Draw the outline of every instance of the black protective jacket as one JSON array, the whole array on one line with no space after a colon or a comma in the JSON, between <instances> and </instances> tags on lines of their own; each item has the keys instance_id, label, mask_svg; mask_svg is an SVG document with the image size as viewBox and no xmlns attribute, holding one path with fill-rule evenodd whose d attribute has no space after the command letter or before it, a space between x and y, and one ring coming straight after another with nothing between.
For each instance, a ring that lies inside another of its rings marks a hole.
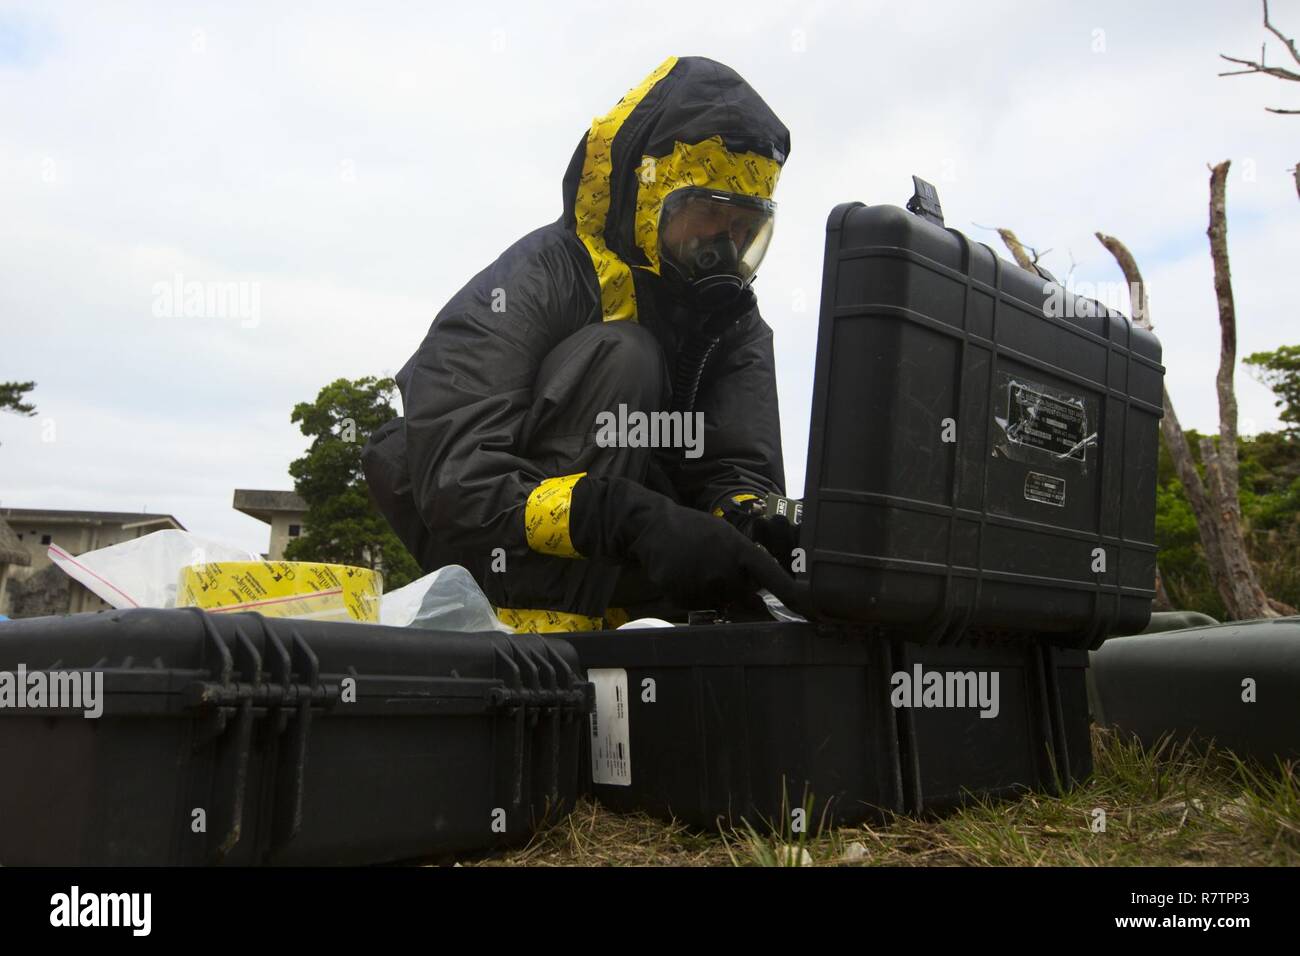
<instances>
[{"instance_id":1,"label":"black protective jacket","mask_svg":"<svg viewBox=\"0 0 1300 956\"><path fill-rule=\"evenodd\" d=\"M367 478L378 505L426 571L452 562L468 567L497 605L559 608L564 596L534 592L514 574L508 595L487 569L499 547L509 562L566 561L530 550L524 524L525 505L530 493L553 474L520 454L520 431L534 398L534 382L542 359L585 324L634 320L655 333L671 369L685 338L700 321L667 297L656 259L657 205L669 191L683 185L703 185L769 196L789 149L789 132L751 87L732 70L707 58L670 58L582 137L563 181L564 210L560 219L522 237L464 286L440 311L420 346L396 377L406 412L372 436L364 455ZM673 461L670 477L680 502L707 511L735 492L783 492L784 481L771 330L755 308L729 329L707 365L695 407L704 413L704 456Z\"/></svg>"}]
</instances>

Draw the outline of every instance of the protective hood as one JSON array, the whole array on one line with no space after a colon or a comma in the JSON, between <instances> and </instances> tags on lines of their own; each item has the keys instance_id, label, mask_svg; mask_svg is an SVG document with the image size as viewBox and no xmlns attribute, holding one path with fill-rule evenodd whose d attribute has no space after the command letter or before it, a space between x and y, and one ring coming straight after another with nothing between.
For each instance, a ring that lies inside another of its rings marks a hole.
<instances>
[{"instance_id":1,"label":"protective hood","mask_svg":"<svg viewBox=\"0 0 1300 956\"><path fill-rule=\"evenodd\" d=\"M573 229L589 255L599 286L604 320L638 319L637 300L650 294L646 283L661 272L658 250L659 215L665 198L677 189L700 187L770 200L790 146L788 130L750 85L729 67L703 57L670 57L618 102L609 113L595 119L575 151L564 180L564 226Z\"/></svg>"}]
</instances>

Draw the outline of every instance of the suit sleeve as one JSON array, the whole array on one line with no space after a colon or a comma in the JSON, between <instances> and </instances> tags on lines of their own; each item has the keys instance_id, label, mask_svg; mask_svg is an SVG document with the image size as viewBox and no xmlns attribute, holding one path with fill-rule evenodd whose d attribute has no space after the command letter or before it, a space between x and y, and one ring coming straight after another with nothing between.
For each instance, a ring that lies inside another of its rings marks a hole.
<instances>
[{"instance_id":1,"label":"suit sleeve","mask_svg":"<svg viewBox=\"0 0 1300 956\"><path fill-rule=\"evenodd\" d=\"M785 486L772 331L756 310L720 343L706 380L695 410L703 413L704 437L699 458L683 458L677 477L678 488L687 503L701 510L715 510L725 498L740 494L784 493Z\"/></svg>"},{"instance_id":2,"label":"suit sleeve","mask_svg":"<svg viewBox=\"0 0 1300 956\"><path fill-rule=\"evenodd\" d=\"M548 475L518 453L521 431L532 402L532 388L539 366L549 351L582 323L579 291L557 261L543 251L526 254L511 250L467 285L439 314L418 351L399 376L404 398L407 444L412 490L420 516L430 530L452 548L503 548L509 556L529 550L576 557L568 540L567 491L577 477Z\"/></svg>"}]
</instances>

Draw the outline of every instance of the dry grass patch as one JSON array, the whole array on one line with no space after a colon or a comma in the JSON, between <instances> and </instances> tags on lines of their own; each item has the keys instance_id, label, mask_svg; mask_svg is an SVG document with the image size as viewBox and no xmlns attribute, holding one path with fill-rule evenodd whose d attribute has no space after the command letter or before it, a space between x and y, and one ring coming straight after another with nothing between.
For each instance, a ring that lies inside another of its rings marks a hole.
<instances>
[{"instance_id":1,"label":"dry grass patch","mask_svg":"<svg viewBox=\"0 0 1300 956\"><path fill-rule=\"evenodd\" d=\"M1294 762L1267 769L1246 765L1228 753L1167 744L1148 750L1132 740L1094 728L1095 773L1088 782L1058 797L1032 792L1015 801L974 801L955 813L930 819L896 815L882 823L796 834L747 825L706 834L641 814L620 815L584 800L571 815L539 832L526 847L462 865L593 866L949 866L1300 865L1300 771ZM1093 832L1097 809L1105 813L1105 832Z\"/></svg>"}]
</instances>

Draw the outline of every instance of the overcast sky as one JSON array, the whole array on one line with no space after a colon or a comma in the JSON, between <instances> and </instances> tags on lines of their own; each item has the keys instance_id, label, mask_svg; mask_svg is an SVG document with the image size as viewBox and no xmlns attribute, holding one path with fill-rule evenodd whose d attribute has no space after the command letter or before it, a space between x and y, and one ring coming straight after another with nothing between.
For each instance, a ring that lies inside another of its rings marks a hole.
<instances>
[{"instance_id":1,"label":"overcast sky","mask_svg":"<svg viewBox=\"0 0 1300 956\"><path fill-rule=\"evenodd\" d=\"M268 528L230 508L233 488L291 488L286 466L306 447L288 413L331 379L396 372L447 298L516 238L560 214L563 170L582 131L668 55L707 55L737 68L792 130L792 153L780 181L777 233L755 289L775 335L789 490L802 492L825 217L839 201L904 204L914 172L938 184L948 224L996 245L976 224L1012 226L1057 275L1094 283L1122 281L1095 230L1123 238L1145 271L1176 408L1185 426L1214 429L1218 332L1207 239L1208 163L1230 158L1229 232L1241 354L1300 342L1294 309L1300 206L1289 170L1300 158L1300 118L1266 114L1264 106L1300 107L1300 86L1258 76L1217 79L1220 52L1253 57L1265 37L1256 0L1206 2L750 3L719 6L560 2L543 4L0 3L0 380L36 380L37 418L0 415L0 506L165 511L195 532L263 551ZM185 280L258 284L258 320L156 316L155 285ZM1237 381L1243 432L1276 428L1271 393L1240 372ZM1277 0L1274 20L1300 36L1300 1Z\"/></svg>"}]
</instances>

